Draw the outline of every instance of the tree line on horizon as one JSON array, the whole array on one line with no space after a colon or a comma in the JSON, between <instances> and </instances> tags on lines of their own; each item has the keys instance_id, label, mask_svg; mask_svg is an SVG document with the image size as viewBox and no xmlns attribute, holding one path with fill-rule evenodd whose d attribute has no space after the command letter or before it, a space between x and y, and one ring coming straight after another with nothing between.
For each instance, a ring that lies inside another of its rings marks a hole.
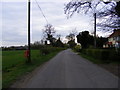
<instances>
[{"instance_id":1,"label":"tree line on horizon","mask_svg":"<svg viewBox=\"0 0 120 90\"><path fill-rule=\"evenodd\" d=\"M31 48L34 49L39 49L43 47L45 44L46 46L59 47L74 48L77 44L78 43L80 43L81 47L84 48L89 48L94 46L94 36L92 35L90 35L89 31L83 31L78 33L76 32L78 31L74 30L68 33L70 34L66 35L66 39L69 41L67 43L63 43L61 39L61 35L57 35L57 38L54 37L56 31L55 31L54 27L50 24L48 24L48 26L47 24L43 30L44 37L43 38L41 41L36 41L33 43L31 43ZM14 46L6 47L2 47L2 50L27 50L27 45L23 46ZM104 43L107 42L107 38L103 37L97 37L97 48L102 48ZM75 37L77 38L77 42L76 44L75 41ZM49 45L47 41L51 42L49 43Z\"/></svg>"}]
</instances>

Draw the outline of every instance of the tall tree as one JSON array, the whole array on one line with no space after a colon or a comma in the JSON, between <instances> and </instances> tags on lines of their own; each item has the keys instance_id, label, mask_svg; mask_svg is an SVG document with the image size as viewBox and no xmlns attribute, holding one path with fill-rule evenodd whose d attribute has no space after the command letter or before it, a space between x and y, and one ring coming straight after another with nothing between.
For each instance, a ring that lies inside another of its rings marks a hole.
<instances>
[{"instance_id":1,"label":"tall tree","mask_svg":"<svg viewBox=\"0 0 120 90\"><path fill-rule=\"evenodd\" d=\"M76 45L75 40L75 38L76 30L75 32L73 31L72 31L69 33L70 34L65 37L69 40L68 41L69 47L72 48Z\"/></svg>"},{"instance_id":2,"label":"tall tree","mask_svg":"<svg viewBox=\"0 0 120 90\"><path fill-rule=\"evenodd\" d=\"M77 42L81 44L82 48L89 48L89 46L93 46L94 44L94 37L91 35L90 35L88 31L82 31L84 32L80 32L77 36ZM103 48L103 45L109 40L107 38L103 37L97 37L96 40L97 44L96 42L96 48Z\"/></svg>"},{"instance_id":3,"label":"tall tree","mask_svg":"<svg viewBox=\"0 0 120 90\"><path fill-rule=\"evenodd\" d=\"M75 35L71 33L65 37L68 39L68 41L75 40Z\"/></svg>"},{"instance_id":4,"label":"tall tree","mask_svg":"<svg viewBox=\"0 0 120 90\"><path fill-rule=\"evenodd\" d=\"M55 33L56 32L54 28L51 24L47 24L43 30L44 38L45 36L46 40L49 40L51 45L53 45L55 38L53 36Z\"/></svg>"},{"instance_id":5,"label":"tall tree","mask_svg":"<svg viewBox=\"0 0 120 90\"><path fill-rule=\"evenodd\" d=\"M80 32L77 36L77 42L81 44L82 48L87 48L91 45L93 45L94 40L93 36L90 36L89 31L82 31L84 32Z\"/></svg>"},{"instance_id":6,"label":"tall tree","mask_svg":"<svg viewBox=\"0 0 120 90\"><path fill-rule=\"evenodd\" d=\"M67 34L66 38L69 40L67 41L74 40L75 40L75 36L77 33L76 27L75 29L70 32L68 36Z\"/></svg>"}]
</instances>

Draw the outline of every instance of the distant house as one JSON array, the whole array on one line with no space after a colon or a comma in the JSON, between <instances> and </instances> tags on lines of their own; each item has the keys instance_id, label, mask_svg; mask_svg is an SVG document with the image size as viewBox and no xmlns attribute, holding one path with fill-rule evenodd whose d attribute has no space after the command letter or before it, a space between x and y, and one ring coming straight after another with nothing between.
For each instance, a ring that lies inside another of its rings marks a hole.
<instances>
[{"instance_id":1,"label":"distant house","mask_svg":"<svg viewBox=\"0 0 120 90\"><path fill-rule=\"evenodd\" d=\"M105 46L106 47L113 47L120 48L120 29L118 30L114 30L114 32L108 37L108 41Z\"/></svg>"}]
</instances>

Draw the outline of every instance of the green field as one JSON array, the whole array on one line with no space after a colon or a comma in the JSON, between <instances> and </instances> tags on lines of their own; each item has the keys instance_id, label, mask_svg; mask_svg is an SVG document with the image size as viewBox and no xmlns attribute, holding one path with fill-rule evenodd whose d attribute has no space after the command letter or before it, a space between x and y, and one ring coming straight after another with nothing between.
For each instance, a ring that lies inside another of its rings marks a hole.
<instances>
[{"instance_id":1,"label":"green field","mask_svg":"<svg viewBox=\"0 0 120 90\"><path fill-rule=\"evenodd\" d=\"M31 71L37 67L38 66L47 61L53 57L60 51L63 49L58 49L60 50L57 50L53 52L46 55L42 55L40 51L41 50L32 50L31 53L31 57L32 63L30 64L26 64L26 58L24 56L24 50L14 51L3 51L2 54L2 87L5 88L9 87L13 82L21 76L26 74L26 73Z\"/></svg>"},{"instance_id":2,"label":"green field","mask_svg":"<svg viewBox=\"0 0 120 90\"><path fill-rule=\"evenodd\" d=\"M2 66L3 71L7 71L9 68L14 67L17 65L21 63L21 64L25 62L24 53L24 51L3 51L2 53L2 57L3 61Z\"/></svg>"}]
</instances>

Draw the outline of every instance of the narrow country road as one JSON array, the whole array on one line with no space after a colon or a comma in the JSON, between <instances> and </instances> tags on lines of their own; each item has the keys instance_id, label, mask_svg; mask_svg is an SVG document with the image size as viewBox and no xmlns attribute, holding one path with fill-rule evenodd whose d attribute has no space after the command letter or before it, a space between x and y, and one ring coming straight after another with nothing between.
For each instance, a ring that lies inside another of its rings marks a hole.
<instances>
[{"instance_id":1,"label":"narrow country road","mask_svg":"<svg viewBox=\"0 0 120 90\"><path fill-rule=\"evenodd\" d=\"M42 67L28 80L24 83L23 81L21 88L117 88L118 86L118 77L117 77L100 67L96 65L81 57L75 53L70 49L68 49L61 52L48 62Z\"/></svg>"}]
</instances>

